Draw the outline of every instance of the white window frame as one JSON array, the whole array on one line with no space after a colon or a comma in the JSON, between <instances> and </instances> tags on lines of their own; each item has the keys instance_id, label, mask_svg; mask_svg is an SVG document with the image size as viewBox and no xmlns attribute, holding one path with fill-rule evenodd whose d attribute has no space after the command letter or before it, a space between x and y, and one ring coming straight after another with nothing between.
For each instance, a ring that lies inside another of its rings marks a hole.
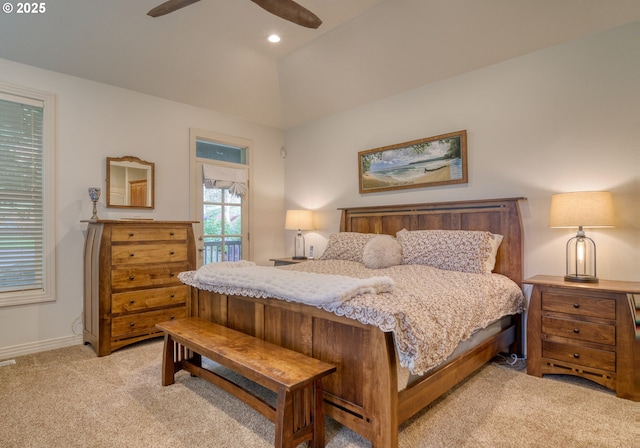
<instances>
[{"instance_id":1,"label":"white window frame","mask_svg":"<svg viewBox=\"0 0 640 448\"><path fill-rule=\"evenodd\" d=\"M43 242L42 289L38 290L12 291L0 293L0 307L56 301L56 203L57 145L56 98L55 94L11 84L0 82L0 99L28 104L40 104L44 105L43 142L44 159L43 176L44 197L43 206Z\"/></svg>"},{"instance_id":2,"label":"white window frame","mask_svg":"<svg viewBox=\"0 0 640 448\"><path fill-rule=\"evenodd\" d=\"M199 221L198 215L203 212L199 209L202 202L202 163L248 169L248 187L247 196L243 202L243 234L246 234L246 245L243 244L243 259L250 260L253 252L253 244L250 237L251 233L252 183L251 154L253 142L247 139L195 128L190 128L190 220ZM196 157L196 140L204 140L225 145L247 148L246 159L247 163L242 165L209 159L204 159ZM203 243L200 238L203 234L203 223L199 222L193 226L196 238L197 258L197 267L201 267Z\"/></svg>"}]
</instances>

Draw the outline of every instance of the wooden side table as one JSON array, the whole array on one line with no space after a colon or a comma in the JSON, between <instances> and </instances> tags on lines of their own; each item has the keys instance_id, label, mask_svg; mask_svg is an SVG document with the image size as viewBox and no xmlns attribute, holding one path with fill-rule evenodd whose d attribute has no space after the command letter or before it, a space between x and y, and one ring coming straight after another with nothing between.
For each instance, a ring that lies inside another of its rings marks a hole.
<instances>
[{"instance_id":1,"label":"wooden side table","mask_svg":"<svg viewBox=\"0 0 640 448\"><path fill-rule=\"evenodd\" d=\"M533 285L528 313L527 336L528 345L527 356L527 374L540 377L546 374L567 374L586 378L615 391L617 396L640 402L640 370L636 365L640 360L640 340L636 338L635 324L636 300L640 300L640 282L612 281L604 280L589 284L566 282L563 277L539 275L522 282Z\"/></svg>"},{"instance_id":2,"label":"wooden side table","mask_svg":"<svg viewBox=\"0 0 640 448\"><path fill-rule=\"evenodd\" d=\"M273 258L268 261L270 261L274 262L274 266L281 266L285 265L296 264L302 262L310 260L308 259L295 259L291 257L287 258Z\"/></svg>"}]
</instances>

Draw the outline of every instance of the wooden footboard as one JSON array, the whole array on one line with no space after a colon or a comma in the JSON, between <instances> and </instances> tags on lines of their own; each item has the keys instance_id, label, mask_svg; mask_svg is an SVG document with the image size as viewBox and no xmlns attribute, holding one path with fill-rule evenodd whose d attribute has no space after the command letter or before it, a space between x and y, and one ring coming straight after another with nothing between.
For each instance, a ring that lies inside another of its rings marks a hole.
<instances>
[{"instance_id":1,"label":"wooden footboard","mask_svg":"<svg viewBox=\"0 0 640 448\"><path fill-rule=\"evenodd\" d=\"M395 344L391 333L307 305L276 300L224 295L192 288L191 315L206 319L337 366L337 372L323 379L325 414L371 441L374 447L398 447L398 426L468 376L515 340L516 328L512 326L443 367L427 375L418 383L398 393L398 388Z\"/></svg>"}]
</instances>

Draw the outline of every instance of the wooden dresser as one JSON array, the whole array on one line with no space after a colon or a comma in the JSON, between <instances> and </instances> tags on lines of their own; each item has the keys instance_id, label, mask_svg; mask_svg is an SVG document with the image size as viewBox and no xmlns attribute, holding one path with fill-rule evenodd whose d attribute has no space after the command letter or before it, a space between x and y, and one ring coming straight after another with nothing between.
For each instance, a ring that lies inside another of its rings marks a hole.
<instances>
[{"instance_id":1,"label":"wooden dresser","mask_svg":"<svg viewBox=\"0 0 640 448\"><path fill-rule=\"evenodd\" d=\"M636 336L636 309L635 302L640 296L640 282L633 282L601 280L597 283L577 283L567 282L561 277L539 275L522 282L533 285L528 315L527 336L527 373L539 377L545 374L565 374L583 377L616 391L616 396L640 402L640 344Z\"/></svg>"},{"instance_id":2,"label":"wooden dresser","mask_svg":"<svg viewBox=\"0 0 640 448\"><path fill-rule=\"evenodd\" d=\"M84 342L92 345L99 356L109 355L112 351L132 343L162 335L155 327L156 323L187 316L189 288L178 280L177 276L180 272L195 269L195 243L191 221L139 221L117 220L92 220L88 222L84 251Z\"/></svg>"}]
</instances>

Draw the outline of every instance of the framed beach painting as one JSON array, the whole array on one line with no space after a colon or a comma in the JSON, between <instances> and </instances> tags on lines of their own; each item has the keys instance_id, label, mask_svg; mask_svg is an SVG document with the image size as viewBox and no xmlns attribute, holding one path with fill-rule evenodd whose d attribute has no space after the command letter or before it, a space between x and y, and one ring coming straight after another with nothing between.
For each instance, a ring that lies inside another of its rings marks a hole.
<instances>
[{"instance_id":1,"label":"framed beach painting","mask_svg":"<svg viewBox=\"0 0 640 448\"><path fill-rule=\"evenodd\" d=\"M390 190L404 189L463 183L467 183L467 145L466 130L455 132L364 151L358 152L359 170L359 189L360 193L376 192Z\"/></svg>"}]
</instances>

